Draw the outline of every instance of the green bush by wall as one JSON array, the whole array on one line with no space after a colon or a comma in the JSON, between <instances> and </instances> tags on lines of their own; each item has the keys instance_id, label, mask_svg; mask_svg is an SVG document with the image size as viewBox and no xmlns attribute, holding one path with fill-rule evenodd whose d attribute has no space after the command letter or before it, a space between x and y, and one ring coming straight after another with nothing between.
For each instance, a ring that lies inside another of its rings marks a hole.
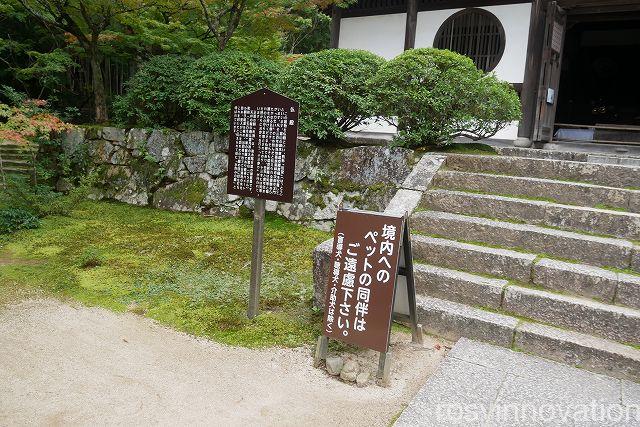
<instances>
[{"instance_id":1,"label":"green bush by wall","mask_svg":"<svg viewBox=\"0 0 640 427\"><path fill-rule=\"evenodd\" d=\"M230 105L233 100L264 87L272 87L283 65L259 56L237 51L225 51L206 56L196 60L186 73L183 84L178 88L181 106L187 111L189 127L200 130L212 130L219 133L226 133L229 129L229 123Z\"/></svg>"},{"instance_id":2,"label":"green bush by wall","mask_svg":"<svg viewBox=\"0 0 640 427\"><path fill-rule=\"evenodd\" d=\"M300 130L303 134L319 139L343 139L345 131L350 130L363 123L375 113L376 107L369 82L384 62L382 58L369 52L361 50L331 49L302 56L285 69L280 79L279 90L291 98L300 102L301 113L300 120Z\"/></svg>"},{"instance_id":3,"label":"green bush by wall","mask_svg":"<svg viewBox=\"0 0 640 427\"><path fill-rule=\"evenodd\" d=\"M470 58L450 51L431 48L420 48L406 51L383 65L371 82L380 116L397 117L399 134L397 140L402 146L411 147L446 145L458 136L467 136L474 140L491 137L511 122L520 118L520 102L516 93L508 83L498 80L494 74L486 74L477 69Z\"/></svg>"},{"instance_id":4,"label":"green bush by wall","mask_svg":"<svg viewBox=\"0 0 640 427\"><path fill-rule=\"evenodd\" d=\"M165 55L155 57L145 64L141 69L127 84L127 93L114 101L114 110L120 124L132 126L153 127L185 128L214 131L220 133L228 132L230 105L232 100L263 87L272 86L282 66L278 63L252 54L236 51L226 51L207 55L196 60L183 56Z\"/></svg>"},{"instance_id":5,"label":"green bush by wall","mask_svg":"<svg viewBox=\"0 0 640 427\"><path fill-rule=\"evenodd\" d=\"M141 68L126 84L126 94L114 100L113 107L116 120L123 125L132 125L144 127L177 127L184 123L187 118L186 111L180 104L179 88L184 84L187 72L193 65L194 59L188 56L168 55L162 55L154 57L144 64Z\"/></svg>"}]
</instances>

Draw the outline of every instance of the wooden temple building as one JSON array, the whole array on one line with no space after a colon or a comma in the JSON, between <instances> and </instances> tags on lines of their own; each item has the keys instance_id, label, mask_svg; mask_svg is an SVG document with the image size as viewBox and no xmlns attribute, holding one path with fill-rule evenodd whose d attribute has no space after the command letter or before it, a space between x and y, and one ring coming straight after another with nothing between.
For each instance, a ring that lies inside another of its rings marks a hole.
<instances>
[{"instance_id":1,"label":"wooden temple building","mask_svg":"<svg viewBox=\"0 0 640 427\"><path fill-rule=\"evenodd\" d=\"M514 140L517 145L530 146L531 142L572 141L585 141L604 144L640 144L640 1L621 0L360 0L346 9L334 7L332 14L332 47L368 50L389 59L408 49L420 47L446 48L470 56L478 67L513 84L521 96L523 115L522 121L501 132L498 138Z\"/></svg>"}]
</instances>

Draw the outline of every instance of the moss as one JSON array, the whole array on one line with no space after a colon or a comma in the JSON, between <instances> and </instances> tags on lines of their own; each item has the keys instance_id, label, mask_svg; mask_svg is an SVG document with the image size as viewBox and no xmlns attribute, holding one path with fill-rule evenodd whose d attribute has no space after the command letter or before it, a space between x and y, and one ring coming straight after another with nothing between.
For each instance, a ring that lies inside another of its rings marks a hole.
<instances>
[{"instance_id":1,"label":"moss","mask_svg":"<svg viewBox=\"0 0 640 427\"><path fill-rule=\"evenodd\" d=\"M430 149L428 150L432 152L447 153L465 154L488 155L498 155L495 149L489 145L480 143L455 143L436 148Z\"/></svg>"},{"instance_id":2,"label":"moss","mask_svg":"<svg viewBox=\"0 0 640 427\"><path fill-rule=\"evenodd\" d=\"M326 203L324 201L324 197L323 199L322 194L323 193L315 191L317 192L312 192L312 195L309 197L308 202L309 203L319 207L320 209L324 209L326 207Z\"/></svg>"},{"instance_id":3,"label":"moss","mask_svg":"<svg viewBox=\"0 0 640 427\"><path fill-rule=\"evenodd\" d=\"M0 240L0 302L42 293L121 311L134 302L147 316L186 332L210 337L224 343L251 347L270 346L296 346L314 341L320 331L320 317L312 308L312 259L310 255L315 246L328 238L330 234L298 226L273 215L267 215L265 232L264 272L261 291L261 314L251 321L246 318L246 300L249 278L248 264L251 258L252 220L239 218L205 218L195 214L170 212L109 202L86 202L74 209L69 217L52 216L44 219L40 229L16 233ZM83 265L83 259L100 261Z\"/></svg>"},{"instance_id":4,"label":"moss","mask_svg":"<svg viewBox=\"0 0 640 427\"><path fill-rule=\"evenodd\" d=\"M597 204L593 207L600 209L617 211L622 212L629 212L629 210L621 207L617 207L601 203Z\"/></svg>"},{"instance_id":5,"label":"moss","mask_svg":"<svg viewBox=\"0 0 640 427\"><path fill-rule=\"evenodd\" d=\"M195 208L203 203L208 187L207 183L204 179L197 177L191 177L158 190L155 195L158 205L164 207L169 207L175 204L179 204L191 208Z\"/></svg>"}]
</instances>

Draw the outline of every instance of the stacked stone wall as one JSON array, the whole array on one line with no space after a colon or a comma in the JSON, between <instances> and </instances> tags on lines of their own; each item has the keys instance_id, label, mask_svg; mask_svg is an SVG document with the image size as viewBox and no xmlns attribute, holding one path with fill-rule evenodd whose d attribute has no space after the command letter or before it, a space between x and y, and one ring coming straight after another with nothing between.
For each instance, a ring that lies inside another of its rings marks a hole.
<instances>
[{"instance_id":1,"label":"stacked stone wall","mask_svg":"<svg viewBox=\"0 0 640 427\"><path fill-rule=\"evenodd\" d=\"M123 129L111 127L76 128L66 134L63 145L66 155L75 158L83 157L88 171L97 171L99 179L93 194L96 199L112 199L132 204L179 211L199 212L214 215L237 215L244 209L252 209L253 200L226 194L228 140L226 136L200 131L179 132L172 130ZM267 202L267 209L294 221L328 230L334 222L338 206L383 211L418 159L412 150L395 147L375 146L361 146L345 148L327 147L304 141L298 141L293 202L289 203Z\"/></svg>"}]
</instances>

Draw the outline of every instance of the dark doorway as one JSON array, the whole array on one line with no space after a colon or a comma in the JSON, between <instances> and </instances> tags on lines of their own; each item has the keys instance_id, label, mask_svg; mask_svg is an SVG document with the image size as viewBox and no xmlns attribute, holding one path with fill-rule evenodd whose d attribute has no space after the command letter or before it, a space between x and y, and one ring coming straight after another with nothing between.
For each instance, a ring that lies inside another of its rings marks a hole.
<instances>
[{"instance_id":1,"label":"dark doorway","mask_svg":"<svg viewBox=\"0 0 640 427\"><path fill-rule=\"evenodd\" d=\"M579 125L589 125L640 126L640 20L612 20L596 22L579 22L569 25L566 34L558 99L556 122Z\"/></svg>"}]
</instances>

